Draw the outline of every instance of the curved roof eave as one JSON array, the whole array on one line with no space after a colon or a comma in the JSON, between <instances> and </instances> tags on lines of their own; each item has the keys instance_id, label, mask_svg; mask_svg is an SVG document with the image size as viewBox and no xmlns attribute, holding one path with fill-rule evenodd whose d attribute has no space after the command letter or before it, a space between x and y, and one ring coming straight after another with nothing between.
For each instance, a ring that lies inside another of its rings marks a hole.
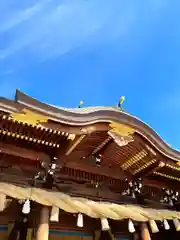
<instances>
[{"instance_id":1,"label":"curved roof eave","mask_svg":"<svg viewBox=\"0 0 180 240\"><path fill-rule=\"evenodd\" d=\"M17 90L15 99L17 103L21 104L29 108L33 109L49 116L50 119L59 122L70 125L79 126L85 126L91 124L102 122L110 122L114 121L128 125L135 129L136 131L146 139L160 152L165 156L172 159L176 161L180 161L180 153L178 150L174 149L168 144L158 135L156 131L152 129L149 125L142 121L138 118L115 107L99 107L77 108L72 109L57 107L43 103Z\"/></svg>"}]
</instances>

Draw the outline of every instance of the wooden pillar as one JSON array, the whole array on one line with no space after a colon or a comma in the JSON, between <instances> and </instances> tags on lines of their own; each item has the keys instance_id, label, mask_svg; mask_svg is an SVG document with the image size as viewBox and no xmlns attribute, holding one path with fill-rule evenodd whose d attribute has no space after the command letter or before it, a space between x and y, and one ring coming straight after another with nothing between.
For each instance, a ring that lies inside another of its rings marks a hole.
<instances>
[{"instance_id":1,"label":"wooden pillar","mask_svg":"<svg viewBox=\"0 0 180 240\"><path fill-rule=\"evenodd\" d=\"M49 238L49 208L44 206L41 209L40 213L40 217L39 226L38 226L36 239L39 240L48 240Z\"/></svg>"},{"instance_id":2,"label":"wooden pillar","mask_svg":"<svg viewBox=\"0 0 180 240\"><path fill-rule=\"evenodd\" d=\"M151 238L148 227L146 223L141 223L141 239L144 240L151 240Z\"/></svg>"}]
</instances>

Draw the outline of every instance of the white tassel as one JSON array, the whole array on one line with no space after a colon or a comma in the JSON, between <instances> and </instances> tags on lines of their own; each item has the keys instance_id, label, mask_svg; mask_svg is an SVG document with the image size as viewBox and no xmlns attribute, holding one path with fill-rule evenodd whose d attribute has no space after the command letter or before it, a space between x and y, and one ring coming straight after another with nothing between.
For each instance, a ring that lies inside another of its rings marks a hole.
<instances>
[{"instance_id":1,"label":"white tassel","mask_svg":"<svg viewBox=\"0 0 180 240\"><path fill-rule=\"evenodd\" d=\"M22 208L22 213L27 214L31 213L30 212L30 200L26 200Z\"/></svg>"},{"instance_id":2,"label":"white tassel","mask_svg":"<svg viewBox=\"0 0 180 240\"><path fill-rule=\"evenodd\" d=\"M163 222L165 230L169 230L170 228L168 221L165 219Z\"/></svg>"},{"instance_id":3,"label":"white tassel","mask_svg":"<svg viewBox=\"0 0 180 240\"><path fill-rule=\"evenodd\" d=\"M101 221L102 231L108 231L110 228L107 218L102 218Z\"/></svg>"},{"instance_id":4,"label":"white tassel","mask_svg":"<svg viewBox=\"0 0 180 240\"><path fill-rule=\"evenodd\" d=\"M152 233L156 233L160 231L159 230L157 225L155 221L156 220L150 220L149 223Z\"/></svg>"},{"instance_id":5,"label":"white tassel","mask_svg":"<svg viewBox=\"0 0 180 240\"><path fill-rule=\"evenodd\" d=\"M132 220L129 219L128 225L128 229L130 233L134 233L135 232L135 228L133 223Z\"/></svg>"},{"instance_id":6,"label":"white tassel","mask_svg":"<svg viewBox=\"0 0 180 240\"><path fill-rule=\"evenodd\" d=\"M180 223L179 219L173 219L173 222L176 229L176 231L180 231Z\"/></svg>"},{"instance_id":7,"label":"white tassel","mask_svg":"<svg viewBox=\"0 0 180 240\"><path fill-rule=\"evenodd\" d=\"M132 197L134 200L136 198L135 195L135 194L133 190Z\"/></svg>"},{"instance_id":8,"label":"white tassel","mask_svg":"<svg viewBox=\"0 0 180 240\"><path fill-rule=\"evenodd\" d=\"M77 226L79 227L83 227L83 215L80 213L79 212L77 219Z\"/></svg>"},{"instance_id":9,"label":"white tassel","mask_svg":"<svg viewBox=\"0 0 180 240\"><path fill-rule=\"evenodd\" d=\"M54 206L53 206L51 211L50 220L50 221L55 222L59 222L59 208Z\"/></svg>"}]
</instances>

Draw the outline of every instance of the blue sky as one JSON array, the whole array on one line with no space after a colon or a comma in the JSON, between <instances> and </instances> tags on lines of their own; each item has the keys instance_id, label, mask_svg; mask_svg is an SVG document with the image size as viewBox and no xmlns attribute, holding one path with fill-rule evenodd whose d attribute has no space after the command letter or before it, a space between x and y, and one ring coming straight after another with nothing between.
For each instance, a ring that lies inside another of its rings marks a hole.
<instances>
[{"instance_id":1,"label":"blue sky","mask_svg":"<svg viewBox=\"0 0 180 240\"><path fill-rule=\"evenodd\" d=\"M60 106L71 107L77 106L80 99L84 99L86 106L97 105L116 105L121 95L126 95L124 106L128 111L150 124L170 144L176 148L180 148L180 127L179 123L180 115L180 0L125 0L31 0L7 0L0 3L0 95L12 98L17 88L43 101Z\"/></svg>"}]
</instances>

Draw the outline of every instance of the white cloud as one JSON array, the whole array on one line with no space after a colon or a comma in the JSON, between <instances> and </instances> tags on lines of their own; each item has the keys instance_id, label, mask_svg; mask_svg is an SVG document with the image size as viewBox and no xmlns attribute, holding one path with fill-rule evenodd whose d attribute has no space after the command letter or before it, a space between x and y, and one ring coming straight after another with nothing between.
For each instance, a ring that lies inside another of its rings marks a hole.
<instances>
[{"instance_id":1,"label":"white cloud","mask_svg":"<svg viewBox=\"0 0 180 240\"><path fill-rule=\"evenodd\" d=\"M91 15L95 9L87 2L80 1L76 1L76 3L71 2L64 4L59 4L53 5L45 8L45 2L36 4L32 7L20 12L16 13L11 19L6 22L4 22L0 28L0 34L6 31L14 31L14 27L18 27L13 34L13 38L8 46L1 51L0 52L0 58L3 59L17 52L26 47L32 47L32 50L37 51L37 50L46 52L44 54L62 54L70 50L74 46L78 44L89 35L103 24L103 20L97 15L91 18Z\"/></svg>"},{"instance_id":2,"label":"white cloud","mask_svg":"<svg viewBox=\"0 0 180 240\"><path fill-rule=\"evenodd\" d=\"M30 54L41 59L58 56L68 52L75 48L87 43L101 44L107 41L113 41L113 39L117 39L121 36L127 36L126 40L122 39L123 42L132 41L131 36L134 28L136 28L143 24L142 16L147 17L142 14L147 6L139 4L135 4L132 0L126 3L120 0L109 1L103 0L73 0L59 1L43 0L36 3L32 6L23 10L19 10L13 13L11 17L4 20L0 27L0 35L3 33L7 34L9 40L5 47L0 50L0 59L2 60L15 54L20 51L25 50Z\"/></svg>"},{"instance_id":3,"label":"white cloud","mask_svg":"<svg viewBox=\"0 0 180 240\"><path fill-rule=\"evenodd\" d=\"M12 15L3 21L1 23L0 28L0 32L1 34L5 32L10 30L20 24L33 18L34 15L35 17L35 14L39 14L37 13L43 10L43 8L52 0L44 0L36 3L32 6L28 8L20 10L16 10Z\"/></svg>"}]
</instances>

